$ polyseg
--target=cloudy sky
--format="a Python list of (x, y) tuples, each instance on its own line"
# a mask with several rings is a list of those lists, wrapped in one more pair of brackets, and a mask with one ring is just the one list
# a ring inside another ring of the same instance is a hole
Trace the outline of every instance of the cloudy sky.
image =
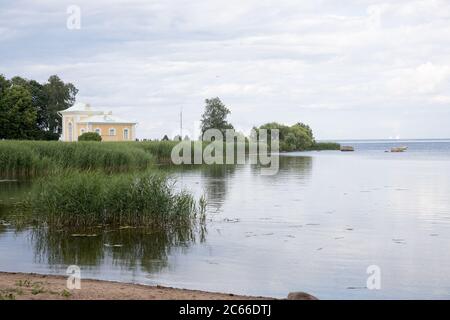
[[(395, 1), (355, 0), (342, 1), (328, 0), (310, 1), (288, 0), (166, 0), (74, 0), (10, 1), (0, 0), (0, 72), (9, 77), (17, 75), (42, 81), (57, 73), (63, 80), (74, 83), (79, 90), (78, 100), (112, 111), (123, 117), (139, 121), (138, 138), (159, 138), (166, 133), (172, 136), (178, 132), (180, 107), (183, 108), (185, 127), (191, 132), (197, 127), (204, 105), (204, 98), (219, 96), (232, 112), (230, 119), (237, 129), (246, 132), (253, 126), (272, 121), (290, 124), (300, 121), (310, 124), (319, 139), (382, 138), (450, 138), (450, 0)], [(67, 29), (68, 5), (77, 5), (81, 10), (81, 29)]]

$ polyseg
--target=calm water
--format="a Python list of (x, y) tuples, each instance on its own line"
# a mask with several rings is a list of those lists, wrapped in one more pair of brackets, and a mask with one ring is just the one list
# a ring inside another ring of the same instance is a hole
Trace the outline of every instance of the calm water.
[[(84, 277), (144, 283), (242, 294), (284, 297), (291, 291), (305, 291), (324, 299), (337, 298), (362, 299), (413, 298), (450, 299), (450, 221), (450, 140), (406, 141), (391, 143), (384, 141), (357, 142), (351, 141), (343, 143), (356, 147), (355, 153), (327, 152), (293, 153), (282, 155), (279, 173), (274, 176), (261, 176), (258, 168), (249, 165), (187, 168), (173, 173), (181, 187), (187, 188), (197, 195), (205, 194), (208, 201), (208, 220), (206, 233), (191, 234), (182, 230), (176, 234), (157, 233), (146, 230), (126, 229), (104, 232), (97, 230), (97, 237), (78, 238), (62, 233), (50, 234), (44, 230), (15, 230), (8, 226), (0, 226), (0, 270), (63, 274), (69, 264), (80, 265)], [(8, 212), (6, 204), (21, 196), (30, 187), (28, 183), (0, 182), (0, 215)], [(381, 290), (366, 290), (367, 269), (372, 264), (381, 268)], [(406, 145), (410, 149), (404, 153), (384, 153), (390, 146)]]

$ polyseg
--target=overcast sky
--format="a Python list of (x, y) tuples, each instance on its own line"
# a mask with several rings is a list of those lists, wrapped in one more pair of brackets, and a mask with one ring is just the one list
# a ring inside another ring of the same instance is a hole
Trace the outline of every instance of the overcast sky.
[[(237, 129), (247, 132), (252, 126), (274, 121), (290, 124), (300, 121), (310, 124), (318, 139), (383, 138), (450, 138), (450, 0), (394, 1), (356, 0), (350, 1), (248, 0), (166, 1), (136, 0), (46, 0), (41, 1), (21, 0), (8, 1), (0, 0), (0, 72), (9, 77), (17, 75), (41, 81), (56, 73), (65, 81), (74, 83), (79, 90), (78, 100), (113, 111), (119, 116), (139, 121), (138, 138), (160, 138), (166, 133), (173, 137), (179, 130), (179, 111), (183, 106), (185, 127), (191, 132), (198, 124), (206, 98), (218, 96), (232, 111), (230, 119)], [(73, 4), (81, 8), (81, 28), (73, 31), (67, 28), (67, 7)]]

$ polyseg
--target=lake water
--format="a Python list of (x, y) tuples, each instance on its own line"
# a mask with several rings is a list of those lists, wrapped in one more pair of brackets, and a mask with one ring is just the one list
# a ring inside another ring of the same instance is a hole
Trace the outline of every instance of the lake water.
[[(280, 172), (273, 176), (261, 176), (258, 168), (250, 165), (185, 168), (172, 173), (179, 185), (199, 195), (205, 194), (208, 202), (208, 220), (205, 233), (192, 235), (182, 231), (176, 234), (157, 233), (133, 229), (124, 229), (98, 233), (98, 237), (78, 238), (62, 233), (50, 234), (44, 230), (25, 229), (18, 231), (9, 226), (0, 226), (0, 271), (32, 272), (63, 275), (68, 265), (75, 264), (81, 267), (83, 277), (253, 295), (263, 295), (283, 298), (291, 291), (305, 291), (323, 299), (446, 299), (450, 298), (450, 199), (450, 140), (419, 140), (415, 141), (347, 141), (343, 144), (355, 146), (355, 153), (332, 151), (283, 154), (280, 159)], [(7, 214), (6, 204), (29, 189), (29, 183), (0, 182), (0, 214)], [(366, 289), (367, 268), (374, 265), (381, 271), (381, 290)], [(385, 153), (391, 146), (408, 145), (408, 151), (403, 153)]]

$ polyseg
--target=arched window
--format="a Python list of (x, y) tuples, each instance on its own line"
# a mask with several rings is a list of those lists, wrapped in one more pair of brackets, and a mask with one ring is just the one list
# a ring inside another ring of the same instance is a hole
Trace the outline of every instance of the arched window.
[(111, 136), (115, 136), (116, 134), (116, 129), (114, 128), (110, 128), (109, 131), (109, 135)]
[(129, 129), (125, 128), (127, 129), (124, 129), (123, 134), (124, 141), (125, 140), (129, 140)]
[(101, 129), (100, 128), (96, 128), (95, 131), (97, 134), (101, 135)]
[(85, 133), (85, 129), (83, 127), (82, 129), (81, 127), (80, 132), (81, 135)]
[(69, 142), (73, 141), (73, 125), (70, 121), (68, 124), (68, 141), (71, 141)]

